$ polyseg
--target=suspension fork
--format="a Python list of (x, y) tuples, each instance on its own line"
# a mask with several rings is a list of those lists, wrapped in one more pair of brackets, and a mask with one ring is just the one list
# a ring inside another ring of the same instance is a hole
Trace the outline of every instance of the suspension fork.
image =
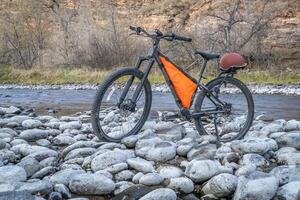
[(139, 95), (142, 89), (142, 88), (146, 81), (151, 69), (152, 69), (153, 63), (154, 65), (155, 59), (153, 58), (151, 58), (144, 73), (141, 81), (138, 85), (134, 93), (132, 99), (132, 101), (135, 105), (135, 101), (136, 102)]
[[(120, 98), (119, 101), (118, 105), (120, 106), (123, 102), (134, 80), (134, 76), (131, 76), (127, 82), (126, 83), (124, 90), (123, 90)], [(134, 68), (137, 69), (139, 69), (142, 63), (145, 59), (146, 58), (140, 57), (139, 57), (136, 63)]]
[[(141, 81), (138, 85), (135, 91), (131, 100), (135, 104), (136, 101), (146, 80), (152, 67), (154, 63), (154, 59), (150, 59), (149, 62), (149, 63), (144, 73)], [(127, 82), (123, 91), (122, 92), (118, 105), (120, 106), (123, 102), (126, 97), (127, 94), (134, 80), (134, 76), (131, 76), (129, 80)], [(139, 69), (143, 61), (148, 60), (148, 58), (143, 57), (139, 57), (138, 61), (136, 63), (135, 68), (138, 69)]]

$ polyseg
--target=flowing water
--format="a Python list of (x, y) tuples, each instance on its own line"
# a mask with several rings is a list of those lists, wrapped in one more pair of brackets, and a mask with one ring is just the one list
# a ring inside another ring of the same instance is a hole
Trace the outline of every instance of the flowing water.
[[(21, 89), (0, 89), (0, 106), (8, 106), (10, 105), (27, 107), (36, 109), (37, 113), (46, 114), (49, 109), (58, 111), (55, 115), (63, 115), (74, 114), (74, 112), (91, 110), (92, 105), (96, 90), (43, 90)], [(300, 120), (300, 96), (269, 95), (253, 95), (254, 99), (256, 115), (261, 114), (266, 114), (276, 119), (295, 119)], [(152, 110), (162, 110), (177, 111), (178, 109), (171, 93), (166, 93), (154, 92), (152, 100)], [(239, 103), (239, 97), (234, 99)]]

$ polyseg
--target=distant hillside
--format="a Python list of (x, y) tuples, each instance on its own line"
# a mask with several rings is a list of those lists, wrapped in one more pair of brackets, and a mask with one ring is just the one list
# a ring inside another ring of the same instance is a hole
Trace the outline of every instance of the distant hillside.
[(98, 0), (1, 0), (0, 9), (1, 19), (0, 35), (1, 33), (0, 50), (2, 64), (18, 65), (28, 67), (39, 65), (43, 66), (66, 65), (70, 66), (81, 65), (109, 67), (132, 63), (132, 59), (127, 57), (134, 57), (142, 47), (133, 40), (127, 37), (128, 33), (127, 26), (132, 25), (139, 25), (151, 30), (157, 28), (167, 31), (172, 31), (193, 37), (195, 48), (213, 51), (242, 51), (250, 60), (271, 67), (280, 63), (280, 68), (300, 68), (300, 0), (294, 0), (169, 0), (120, 0), (114, 1)]

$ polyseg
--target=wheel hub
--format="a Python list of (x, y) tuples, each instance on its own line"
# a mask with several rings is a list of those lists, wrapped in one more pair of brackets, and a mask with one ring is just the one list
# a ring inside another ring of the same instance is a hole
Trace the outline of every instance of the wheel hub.
[(126, 111), (134, 112), (135, 110), (136, 104), (134, 102), (133, 103), (131, 99), (127, 99), (123, 101), (120, 105), (120, 109)]

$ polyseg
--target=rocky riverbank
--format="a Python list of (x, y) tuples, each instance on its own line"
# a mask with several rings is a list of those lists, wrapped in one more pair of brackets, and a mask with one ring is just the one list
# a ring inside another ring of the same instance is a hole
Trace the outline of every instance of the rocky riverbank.
[[(300, 86), (299, 84), (291, 85), (278, 85), (258, 84), (249, 84), (247, 85), (253, 94), (271, 94), (292, 95), (300, 95)], [(97, 89), (99, 85), (95, 84), (76, 84), (54, 85), (31, 85), (9, 84), (0, 84), (0, 89), (31, 89), (44, 90), (61, 89), (74, 90), (78, 90)], [(170, 92), (169, 87), (165, 84), (153, 84), (152, 87), (152, 91), (157, 92)], [(236, 92), (232, 88), (228, 88), (227, 93), (234, 93)]]
[(214, 136), (201, 136), (196, 132), (192, 123), (188, 122), (167, 122), (159, 120), (147, 122), (140, 133), (123, 139), (121, 143), (113, 143), (100, 141), (94, 136), (89, 122), (90, 112), (77, 113), (73, 116), (63, 116), (59, 118), (51, 116), (37, 116), (32, 108), (26, 110), (12, 106), (8, 108), (0, 108), (0, 198), (20, 195), (20, 199), (46, 199), (55, 200), (75, 198), (88, 199), (133, 199), (150, 200), (159, 199), (170, 200), (181, 199), (185, 200), (210, 199), (287, 199), (291, 200), (300, 198), (300, 121), (293, 120), (287, 121), (283, 119), (274, 121), (266, 116), (260, 116), (256, 118), (251, 129), (242, 140), (224, 144), (218, 145)]

